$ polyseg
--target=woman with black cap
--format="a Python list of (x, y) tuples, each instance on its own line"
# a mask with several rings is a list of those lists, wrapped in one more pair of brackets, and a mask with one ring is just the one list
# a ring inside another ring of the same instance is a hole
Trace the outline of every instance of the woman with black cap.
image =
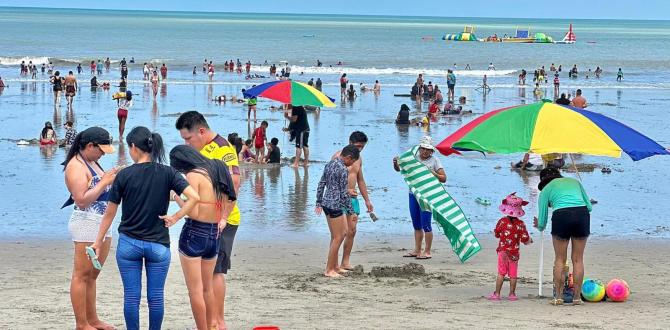
[(556, 168), (550, 167), (540, 171), (540, 181), (538, 188), (541, 192), (539, 196), (538, 207), (538, 217), (534, 217), (534, 226), (542, 232), (546, 227), (549, 207), (553, 208), (551, 230), (555, 255), (553, 278), (556, 292), (552, 305), (563, 305), (563, 289), (564, 276), (562, 272), (567, 259), (567, 251), (569, 243), (572, 242), (572, 251), (571, 258), (573, 263), (574, 287), (575, 291), (573, 305), (582, 305), (580, 297), (584, 271), (583, 257), (587, 239), (590, 234), (590, 213), (592, 206), (589, 198), (580, 182), (572, 178), (564, 178)]
[[(68, 227), (74, 246), (74, 263), (70, 287), (70, 296), (76, 322), (76, 329), (88, 329), (92, 327), (100, 329), (109, 329), (111, 326), (99, 320), (96, 311), (96, 281), (100, 271), (94, 268), (86, 256), (85, 248), (96, 240), (100, 223), (107, 207), (109, 189), (116, 176), (116, 168), (105, 172), (97, 162), (104, 155), (114, 152), (110, 134), (101, 127), (91, 127), (77, 134), (67, 155), (66, 159), (62, 164), (64, 168), (65, 183), (71, 195), (63, 207), (74, 205), (74, 209), (69, 221)], [(111, 244), (110, 238), (98, 248), (98, 261), (103, 265), (108, 254)], [(111, 233), (107, 231), (102, 235), (111, 238)]]
[[(139, 329), (139, 308), (141, 296), (143, 266), (146, 270), (147, 299), (149, 310), (149, 329), (161, 329), (164, 312), (164, 287), (171, 260), (169, 227), (190, 212), (199, 200), (199, 196), (178, 171), (171, 167), (162, 164), (165, 159), (162, 137), (157, 133), (152, 133), (147, 127), (135, 127), (126, 137), (130, 155), (135, 163), (119, 172), (109, 192), (109, 204), (101, 222), (97, 237), (92, 247), (98, 253), (106, 243), (105, 234), (109, 229), (119, 207), (122, 202), (122, 215), (118, 230), (119, 238), (116, 253), (116, 259), (124, 289), (124, 316), (127, 329)], [(176, 214), (167, 215), (171, 191), (181, 194), (185, 194), (188, 199)]]

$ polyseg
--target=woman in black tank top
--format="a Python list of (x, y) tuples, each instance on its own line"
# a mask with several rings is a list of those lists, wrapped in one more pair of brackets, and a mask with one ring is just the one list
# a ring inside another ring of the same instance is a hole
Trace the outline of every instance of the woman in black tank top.
[(51, 79), (52, 85), (53, 83), (54, 101), (54, 106), (56, 106), (60, 104), (60, 94), (62, 90), (63, 80), (63, 79), (60, 75), (59, 71), (56, 71)]

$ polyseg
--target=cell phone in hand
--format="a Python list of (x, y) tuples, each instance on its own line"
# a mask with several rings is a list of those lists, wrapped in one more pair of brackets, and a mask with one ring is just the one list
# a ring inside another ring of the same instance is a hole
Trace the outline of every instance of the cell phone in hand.
[(87, 254), (89, 257), (92, 263), (94, 268), (98, 270), (101, 270), (102, 266), (98, 259), (97, 255), (92, 247), (88, 246), (85, 249)]
[(375, 222), (379, 219), (378, 218), (374, 212), (370, 212), (370, 217), (373, 222)]

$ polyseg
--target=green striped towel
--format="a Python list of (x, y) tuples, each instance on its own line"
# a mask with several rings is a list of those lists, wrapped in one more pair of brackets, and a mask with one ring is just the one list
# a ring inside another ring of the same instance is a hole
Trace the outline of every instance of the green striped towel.
[(420, 206), (423, 211), (432, 211), (433, 218), (438, 223), (449, 240), (454, 251), (461, 261), (464, 262), (477, 253), (481, 248), (475, 236), (465, 215), (462, 210), (456, 203), (436, 177), (432, 174), (428, 168), (417, 159), (416, 155), (419, 148), (420, 147), (416, 146), (399, 156), (398, 162), (403, 178), (416, 198)]

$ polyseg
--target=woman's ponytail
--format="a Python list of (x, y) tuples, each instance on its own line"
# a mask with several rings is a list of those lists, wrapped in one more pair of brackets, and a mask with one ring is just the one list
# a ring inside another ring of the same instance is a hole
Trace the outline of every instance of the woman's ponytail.
[(81, 146), (81, 140), (82, 132), (79, 132), (76, 136), (68, 152), (65, 161), (60, 164), (64, 166), (63, 170), (64, 172), (70, 160), (76, 156), (76, 154), (80, 152), (85, 146)]
[(162, 138), (159, 133), (153, 132), (149, 137), (147, 141), (147, 146), (149, 147), (151, 156), (153, 162), (160, 163), (165, 163), (165, 151)]

